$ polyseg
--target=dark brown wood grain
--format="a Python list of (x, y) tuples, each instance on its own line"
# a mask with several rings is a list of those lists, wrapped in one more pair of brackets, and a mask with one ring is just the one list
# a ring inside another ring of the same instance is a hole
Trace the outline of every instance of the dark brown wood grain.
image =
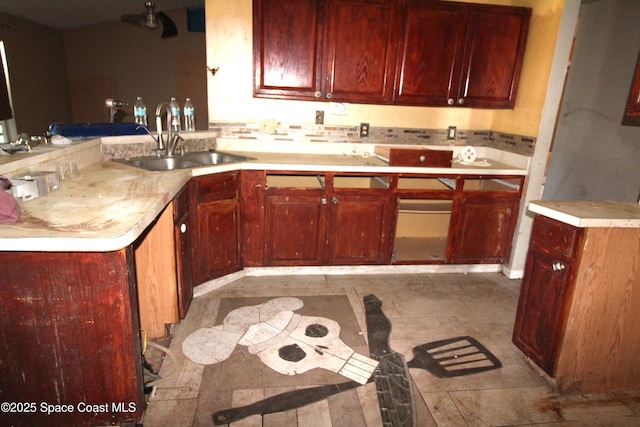
[(192, 246), (193, 278), (195, 285), (242, 269), (242, 250), (239, 191), (239, 171), (219, 174), (202, 176), (193, 178), (195, 195), (192, 199), (191, 209)]
[[(145, 408), (142, 380), (142, 365), (133, 251), (130, 247), (119, 251), (103, 253), (87, 253), (3, 252), (0, 258), (0, 323), (3, 327), (0, 342), (0, 400), (10, 402), (37, 403), (37, 410), (31, 413), (17, 412), (0, 412), (0, 425), (99, 425), (139, 420)], [(73, 412), (46, 414), (40, 406), (43, 402), (52, 405), (72, 405)], [(85, 404), (107, 405), (104, 412), (81, 412), (78, 405)], [(114, 411), (112, 404), (124, 403), (123, 409), (131, 412)]]
[[(581, 244), (584, 229), (579, 229), (536, 214), (532, 232), (532, 243), (527, 258), (521, 289), (513, 334), (513, 342), (540, 367), (551, 376), (555, 374), (561, 342), (565, 330), (575, 279), (576, 259), (572, 256)], [(568, 250), (566, 246), (558, 247), (558, 235), (571, 236), (572, 249)], [(561, 263), (562, 269), (553, 268), (556, 263)], [(548, 232), (555, 229), (553, 234)]]
[(471, 4), (458, 2), (414, 0), (255, 0), (254, 5), (254, 97), (383, 104), (493, 108), (513, 108), (523, 61), (531, 10), (527, 8)]

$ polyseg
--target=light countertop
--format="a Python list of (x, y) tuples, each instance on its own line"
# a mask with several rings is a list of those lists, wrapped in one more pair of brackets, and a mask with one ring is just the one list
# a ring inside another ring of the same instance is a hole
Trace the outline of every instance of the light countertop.
[(16, 162), (7, 162), (7, 156), (0, 165), (0, 175), (11, 176), (23, 171), (54, 170), (56, 162), (74, 160), (80, 168), (80, 176), (70, 181), (61, 181), (61, 188), (42, 197), (28, 201), (19, 200), (21, 218), (17, 223), (0, 224), (0, 251), (106, 251), (119, 250), (133, 243), (155, 219), (191, 177), (240, 169), (263, 170), (339, 171), (383, 173), (412, 172), (441, 174), (526, 175), (527, 169), (492, 160), (490, 167), (461, 165), (450, 168), (420, 168), (390, 167), (383, 161), (365, 152), (336, 152), (332, 151), (287, 153), (256, 150), (256, 147), (224, 144), (220, 151), (232, 152), (256, 158), (249, 162), (162, 172), (153, 172), (102, 159), (99, 139), (86, 142), (16, 157)]
[(604, 201), (534, 201), (529, 204), (529, 211), (578, 227), (605, 227), (636, 228), (640, 228), (640, 204), (628, 202)]

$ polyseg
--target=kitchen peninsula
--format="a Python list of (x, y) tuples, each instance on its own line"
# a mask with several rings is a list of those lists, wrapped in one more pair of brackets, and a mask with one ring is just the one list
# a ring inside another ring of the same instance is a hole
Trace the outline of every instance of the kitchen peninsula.
[[(202, 285), (202, 277), (189, 278), (191, 265), (209, 264), (206, 259), (195, 259), (210, 239), (199, 240), (199, 227), (211, 223), (203, 215), (243, 222), (244, 235), (238, 234), (242, 257), (235, 270), (240, 271), (249, 264), (256, 266), (283, 265), (281, 258), (268, 250), (268, 236), (278, 238), (277, 228), (269, 228), (265, 212), (290, 195), (312, 196), (313, 204), (322, 210), (329, 204), (356, 209), (345, 212), (380, 212), (386, 234), (385, 246), (375, 246), (379, 264), (394, 268), (391, 246), (398, 197), (405, 195), (417, 201), (424, 192), (429, 200), (449, 200), (451, 223), (464, 217), (462, 207), (470, 206), (490, 217), (494, 211), (504, 231), (501, 238), (510, 242), (523, 180), (527, 172), (527, 157), (514, 155), (507, 162), (499, 150), (486, 149), (491, 166), (455, 165), (445, 168), (424, 168), (391, 166), (373, 155), (373, 147), (358, 145), (359, 153), (353, 153), (354, 144), (317, 144), (288, 153), (260, 151), (254, 146), (236, 141), (218, 141), (220, 150), (241, 152), (256, 159), (240, 163), (154, 173), (103, 159), (101, 145), (110, 141), (91, 140), (60, 148), (45, 147), (32, 153), (0, 158), (0, 174), (8, 176), (27, 170), (54, 170), (57, 162), (74, 160), (80, 168), (80, 177), (62, 183), (60, 190), (27, 202), (20, 201), (21, 221), (0, 226), (1, 325), (3, 332), (0, 395), (4, 401), (48, 402), (60, 410), (70, 404), (75, 411), (27, 414), (1, 413), (2, 424), (30, 424), (41, 421), (92, 425), (140, 419), (144, 410), (141, 329), (153, 336), (149, 329), (177, 322), (188, 308), (192, 284)], [(476, 250), (477, 246), (465, 246), (457, 236), (469, 232), (463, 221), (445, 241), (445, 258), (416, 262), (426, 266), (449, 264), (458, 271), (474, 271), (475, 262), (463, 260), (464, 249)], [(505, 256), (506, 245), (491, 242), (479, 249), (490, 253), (484, 264), (495, 271), (500, 268), (497, 256)], [(321, 184), (301, 191), (273, 183), (292, 176)], [(484, 195), (498, 193), (498, 208), (480, 203)], [(94, 405), (95, 411), (87, 413), (77, 409), (80, 404)], [(407, 188), (398, 188), (399, 182), (411, 182)], [(320, 258), (320, 265), (337, 258)], [(304, 260), (294, 260), (293, 264), (310, 265)], [(169, 287), (155, 285), (158, 278)]]
[(564, 392), (598, 392), (636, 388), (640, 386), (640, 366), (637, 361), (640, 350), (640, 317), (637, 308), (640, 303), (640, 205), (634, 203), (587, 201), (537, 201), (530, 204), (529, 211), (535, 214), (531, 241), (521, 291), (512, 341), (542, 369), (554, 378), (559, 389)]

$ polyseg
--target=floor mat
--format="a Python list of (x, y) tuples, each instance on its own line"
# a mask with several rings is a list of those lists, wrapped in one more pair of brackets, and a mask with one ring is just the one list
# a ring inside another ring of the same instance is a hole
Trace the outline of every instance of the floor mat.
[[(212, 420), (210, 414), (233, 407), (233, 394), (235, 390), (237, 399), (238, 390), (245, 390), (247, 394), (263, 392), (267, 396), (297, 389), (345, 383), (347, 379), (343, 376), (325, 369), (314, 369), (298, 375), (284, 375), (275, 371), (261, 361), (259, 357), (250, 353), (247, 346), (238, 345), (226, 360), (205, 367), (201, 385), (196, 418), (204, 423), (206, 419)], [(358, 353), (368, 356), (369, 350), (346, 295), (327, 295), (298, 297), (303, 302), (303, 306), (294, 312), (304, 316), (316, 316), (325, 317), (340, 324), (340, 339), (348, 346)], [(228, 314), (239, 308), (267, 303), (275, 297), (244, 298), (225, 298), (221, 300), (215, 324), (220, 325)], [(329, 399), (330, 404), (341, 406), (341, 402), (349, 399)], [(356, 393), (353, 389), (343, 393)], [(349, 408), (350, 413), (359, 411)]]

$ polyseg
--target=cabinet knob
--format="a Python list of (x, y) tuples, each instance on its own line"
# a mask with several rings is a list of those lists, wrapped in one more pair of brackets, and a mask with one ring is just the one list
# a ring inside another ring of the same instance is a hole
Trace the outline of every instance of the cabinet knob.
[(314, 95), (316, 98), (320, 98), (322, 95), (323, 94), (319, 91), (316, 91), (314, 94)]
[(331, 198), (333, 204), (337, 204), (338, 202), (338, 201), (337, 197), (333, 196), (332, 199)]
[(420, 155), (419, 157), (419, 161), (422, 162), (424, 162), (426, 160), (426, 156), (424, 155)]
[(458, 100), (458, 104), (460, 105), (464, 104), (464, 98), (459, 98)]
[(553, 271), (561, 271), (565, 269), (566, 267), (565, 265), (559, 262), (556, 262), (552, 264), (552, 267)]
[(327, 93), (326, 96), (327, 99), (331, 99), (332, 97), (332, 93)]
[(184, 223), (180, 225), (180, 232), (184, 234), (185, 233), (187, 229), (187, 225)]
[(326, 197), (322, 197), (321, 202), (321, 204), (326, 205), (328, 202)]
[(454, 100), (453, 98), (449, 98), (447, 101), (448, 106), (449, 105), (453, 105), (454, 104)]

